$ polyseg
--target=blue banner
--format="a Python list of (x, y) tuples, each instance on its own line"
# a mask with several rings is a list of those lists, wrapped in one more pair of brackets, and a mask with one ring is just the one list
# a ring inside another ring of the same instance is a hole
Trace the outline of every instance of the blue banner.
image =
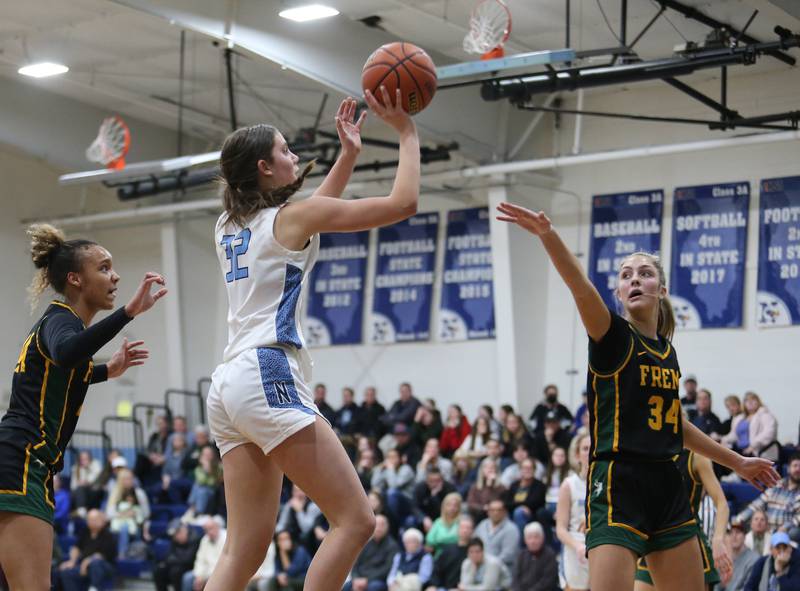
[(493, 294), (493, 272), (488, 207), (448, 211), (445, 247), (444, 269), (439, 318), (439, 338), (444, 341), (459, 341), (495, 337)]
[(757, 323), (761, 326), (782, 326), (800, 324), (800, 176), (762, 180), (761, 185), (759, 218), (760, 222), (759, 261), (757, 303)]
[(617, 286), (619, 268), (623, 259), (635, 252), (647, 252), (660, 255), (661, 232), (664, 194), (662, 190), (654, 190), (627, 193), (593, 196), (589, 273), (590, 279), (609, 308), (618, 311), (618, 301), (614, 293)]
[(362, 324), (364, 305), (364, 293), (369, 245), (369, 231), (364, 232), (320, 235), (320, 247), (319, 256), (310, 276), (309, 296), (304, 325), (304, 335), (309, 346), (319, 346), (362, 343)]
[(676, 318), (676, 327), (686, 329), (740, 327), (742, 322), (748, 211), (750, 191), (749, 181), (734, 183), (677, 188), (674, 195), (672, 246), (672, 271), (669, 279), (670, 294)]
[(431, 307), (439, 220), (439, 213), (428, 213), (416, 215), (395, 225), (378, 229), (378, 249), (372, 320), (372, 342), (385, 343), (429, 340), (430, 334)]

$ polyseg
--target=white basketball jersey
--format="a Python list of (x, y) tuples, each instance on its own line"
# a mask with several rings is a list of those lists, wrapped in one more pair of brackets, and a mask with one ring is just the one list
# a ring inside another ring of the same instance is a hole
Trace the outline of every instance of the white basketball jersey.
[(310, 361), (302, 334), (300, 314), (307, 290), (307, 278), (317, 258), (319, 250), (319, 235), (314, 235), (303, 251), (292, 251), (279, 244), (274, 235), (273, 226), (279, 207), (260, 210), (242, 229), (231, 222), (224, 224), (226, 214), (222, 214), (215, 227), (216, 250), (226, 285), (229, 305), (228, 320), (228, 344), (224, 352), (224, 361), (228, 362), (247, 349), (272, 346), (290, 347), (298, 351), (310, 370)]

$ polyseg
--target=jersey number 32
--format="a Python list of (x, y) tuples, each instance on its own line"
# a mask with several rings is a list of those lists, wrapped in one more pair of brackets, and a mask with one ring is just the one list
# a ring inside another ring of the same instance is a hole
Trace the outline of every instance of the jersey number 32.
[(225, 276), (226, 282), (229, 283), (240, 279), (244, 279), (248, 277), (248, 267), (239, 265), (238, 257), (245, 254), (248, 249), (251, 236), (250, 228), (246, 228), (237, 234), (223, 235), (220, 245), (224, 246), (227, 260), (231, 263), (231, 267)]

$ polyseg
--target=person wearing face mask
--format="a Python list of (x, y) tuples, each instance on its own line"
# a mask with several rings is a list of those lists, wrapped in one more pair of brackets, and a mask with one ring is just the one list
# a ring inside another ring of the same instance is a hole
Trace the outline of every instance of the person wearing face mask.
[(562, 429), (568, 431), (574, 419), (569, 409), (558, 401), (558, 387), (554, 384), (549, 384), (543, 389), (544, 400), (537, 405), (532, 412), (529, 418), (529, 425), (534, 436), (541, 434), (544, 430), (546, 417), (554, 415), (558, 421)]
[(701, 432), (682, 415), (679, 397), (680, 373), (677, 356), (671, 342), (675, 321), (667, 290), (665, 273), (658, 257), (648, 253), (632, 253), (621, 260), (615, 294), (621, 305), (621, 315), (609, 309), (574, 254), (567, 248), (547, 216), (504, 201), (497, 206), (499, 221), (513, 223), (538, 237), (550, 259), (572, 295), (589, 338), (587, 384), (591, 439), (590, 466), (587, 482), (586, 533), (591, 591), (631, 591), (637, 558), (645, 555), (656, 587), (670, 590), (701, 591), (704, 585), (701, 552), (697, 539), (697, 526), (678, 466), (671, 459), (685, 447), (731, 468), (763, 490), (780, 479), (771, 462), (758, 458), (746, 458), (724, 447)]

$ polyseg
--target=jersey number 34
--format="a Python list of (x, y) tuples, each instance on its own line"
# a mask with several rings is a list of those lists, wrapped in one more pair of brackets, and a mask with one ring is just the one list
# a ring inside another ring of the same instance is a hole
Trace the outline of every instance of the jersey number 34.
[(664, 414), (664, 404), (665, 400), (662, 396), (654, 395), (647, 400), (650, 407), (650, 416), (648, 420), (648, 426), (652, 429), (658, 431), (662, 430), (664, 422), (672, 426), (673, 432), (677, 434), (678, 430), (678, 422), (680, 419), (680, 401), (674, 398)]
[(239, 265), (238, 257), (245, 254), (248, 249), (251, 236), (250, 228), (246, 228), (237, 234), (223, 235), (220, 245), (224, 246), (227, 260), (231, 262), (231, 269), (226, 273), (225, 278), (227, 283), (248, 277), (248, 267)]

